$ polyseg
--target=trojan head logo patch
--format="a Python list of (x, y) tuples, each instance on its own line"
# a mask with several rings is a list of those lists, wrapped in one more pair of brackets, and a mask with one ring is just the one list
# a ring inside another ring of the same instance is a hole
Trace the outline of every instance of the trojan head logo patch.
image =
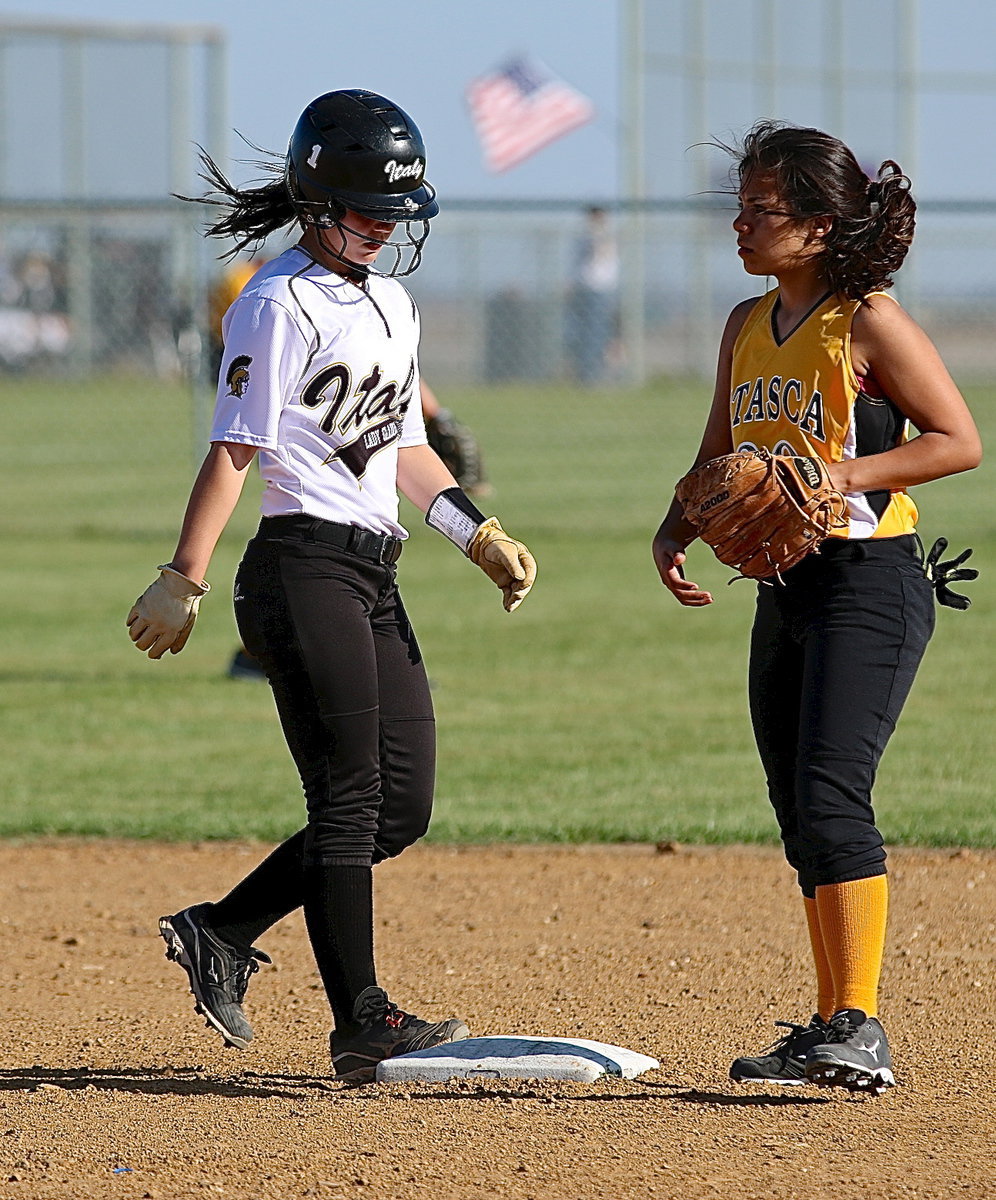
[(248, 368), (252, 361), (251, 356), (241, 355), (233, 359), (226, 374), (226, 382), (229, 387), (228, 395), (239, 397), (243, 396), (248, 385), (250, 377)]

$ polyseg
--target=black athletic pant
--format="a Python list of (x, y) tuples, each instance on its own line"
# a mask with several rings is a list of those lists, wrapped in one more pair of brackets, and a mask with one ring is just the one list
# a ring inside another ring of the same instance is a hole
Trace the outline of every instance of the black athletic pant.
[(211, 920), (218, 932), (241, 945), (251, 944), (267, 927), (303, 903), (311, 940), (338, 1025), (348, 1022), (355, 996), (373, 981), (371, 864), (398, 854), (426, 832), (431, 811), (435, 762), (435, 726), (428, 684), (420, 652), (396, 587), (395, 566), (342, 550), (321, 539), (322, 521), (263, 519), (258, 535), (249, 543), (236, 577), (235, 612), (243, 644), (266, 670), (288, 747), (298, 768), (307, 805), (308, 826), (286, 842), (212, 910)]
[(832, 540), (784, 574), (784, 583), (760, 584), (751, 642), (749, 692), (753, 728), (788, 861), (796, 871), (804, 895), (813, 897), (817, 886), (852, 881), (885, 873), (885, 852), (870, 800), (876, 769), (902, 709), (934, 627), (934, 597), (919, 556), (917, 538), (909, 535), (890, 539)]
[(397, 854), (424, 834), (430, 818), (435, 766), (435, 736), (432, 706), (422, 657), (397, 589), (395, 566), (356, 556), (275, 521), (262, 521), (259, 534), (249, 543), (236, 577), (236, 619), (245, 647), (263, 666), (272, 688), (285, 737), (300, 774), (308, 811), (305, 859), (313, 864), (366, 865)]

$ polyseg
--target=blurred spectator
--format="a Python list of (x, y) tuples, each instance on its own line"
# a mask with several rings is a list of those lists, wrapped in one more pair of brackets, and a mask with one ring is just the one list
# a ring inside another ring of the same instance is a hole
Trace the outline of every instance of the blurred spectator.
[(5, 256), (0, 265), (0, 363), (11, 369), (22, 369), (44, 365), (64, 357), (69, 352), (71, 341), (69, 324), (52, 257), (39, 250), (29, 250), (12, 264)]
[(212, 287), (209, 298), (209, 341), (211, 374), (216, 377), (220, 370), (223, 353), (223, 345), (221, 333), (223, 318), (228, 309), (254, 275), (267, 261), (264, 257), (255, 256), (247, 260), (238, 260), (230, 263)]
[(20, 305), (33, 313), (49, 313), (56, 309), (57, 291), (54, 273), (54, 266), (49, 256), (37, 251), (33, 251), (23, 255), (18, 272), (18, 278), (20, 285)]
[(572, 269), (572, 283), (567, 299), (566, 347), (569, 366), (575, 379), (586, 385), (596, 384), (605, 377), (608, 354), (615, 330), (619, 271), (618, 249), (607, 211), (598, 205), (587, 208), (585, 229), (578, 241)]

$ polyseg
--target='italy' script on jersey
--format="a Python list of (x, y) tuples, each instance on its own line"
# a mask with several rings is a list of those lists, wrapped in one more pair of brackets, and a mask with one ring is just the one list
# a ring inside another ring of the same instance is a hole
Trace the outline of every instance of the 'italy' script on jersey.
[(420, 400), (417, 359), (419, 324), (417, 309), (407, 290), (398, 281), (372, 275), (359, 285), (316, 264), (301, 248), (293, 247), (262, 269), (229, 309), (223, 324), (225, 348), (211, 440), (257, 446), (265, 488), (261, 509), (264, 516), (304, 513), (402, 537), (407, 533), (398, 522), (397, 449), (426, 443)]

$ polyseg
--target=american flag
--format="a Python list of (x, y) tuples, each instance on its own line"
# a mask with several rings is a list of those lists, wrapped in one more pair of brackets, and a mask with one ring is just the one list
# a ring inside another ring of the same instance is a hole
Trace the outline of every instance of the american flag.
[(594, 106), (586, 97), (558, 78), (537, 61), (521, 57), (512, 60), (497, 70), (473, 80), (465, 90), (474, 124), (483, 149), (485, 164), (490, 171), (497, 173), (510, 169), (553, 141), (590, 121), (594, 116)]

